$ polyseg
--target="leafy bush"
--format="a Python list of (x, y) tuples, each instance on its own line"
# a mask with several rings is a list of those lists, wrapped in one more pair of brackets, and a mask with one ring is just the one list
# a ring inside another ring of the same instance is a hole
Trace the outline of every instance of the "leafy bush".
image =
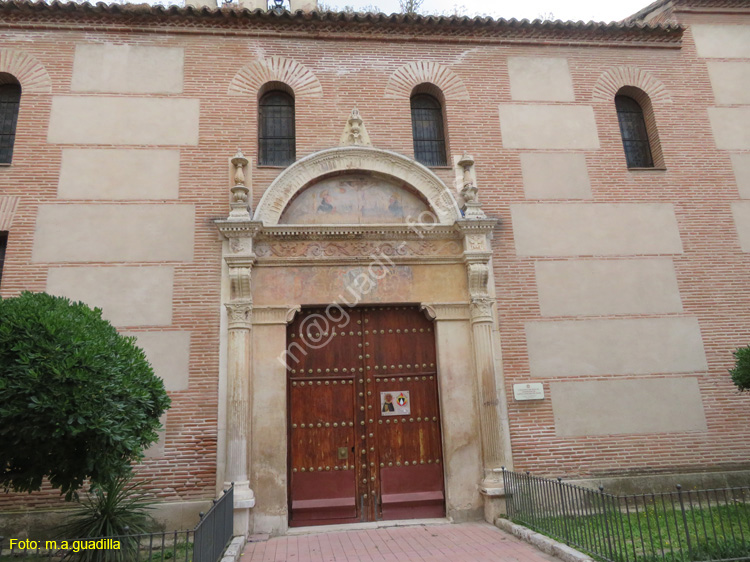
[(72, 552), (69, 557), (82, 562), (118, 562), (138, 559), (137, 550), (139, 546), (137, 539), (126, 535), (146, 534), (154, 528), (155, 522), (148, 511), (153, 508), (140, 490), (143, 483), (134, 482), (128, 477), (116, 477), (106, 484), (92, 486), (87, 496), (80, 500), (80, 510), (70, 517), (71, 521), (60, 529), (59, 538), (70, 541), (77, 539), (91, 539), (105, 537), (116, 537), (120, 544), (120, 549), (101, 550), (82, 550), (76, 553)]
[(42, 293), (26, 292), (15, 298), (0, 299), (0, 485), (7, 491), (32, 491), (40, 489), (44, 476), (70, 500), (88, 477), (94, 484), (105, 484), (113, 479), (130, 473), (130, 463), (142, 458), (142, 451), (158, 439), (159, 419), (170, 403), (162, 381), (154, 375), (143, 351), (135, 345), (135, 339), (122, 336), (101, 315), (101, 310)]
[(742, 391), (750, 389), (750, 347), (738, 348), (734, 353), (735, 361), (735, 367), (730, 372), (733, 381), (740, 391)]

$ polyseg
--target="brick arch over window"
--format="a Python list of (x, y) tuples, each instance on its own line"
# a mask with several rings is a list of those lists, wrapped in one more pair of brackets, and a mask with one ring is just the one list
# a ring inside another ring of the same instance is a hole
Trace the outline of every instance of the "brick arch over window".
[(393, 99), (410, 99), (415, 87), (426, 83), (435, 85), (442, 93), (447, 101), (469, 101), (468, 91), (463, 81), (451, 70), (447, 67), (434, 62), (416, 61), (403, 66), (396, 70), (389, 78), (385, 88), (385, 97)]
[(653, 103), (672, 103), (672, 98), (663, 83), (646, 71), (635, 67), (617, 67), (604, 72), (597, 81), (593, 89), (592, 100), (595, 101), (611, 103), (617, 93), (624, 87), (634, 87), (644, 92)]
[(297, 61), (283, 57), (276, 56), (255, 61), (244, 66), (237, 72), (231, 81), (228, 90), (228, 95), (246, 95), (257, 96), (259, 91), (267, 82), (280, 82), (288, 86), (294, 93), (295, 98), (316, 97), (323, 97), (323, 89), (318, 79), (312, 71)]
[(10, 75), (16, 79), (21, 86), (23, 95), (36, 94), (47, 94), (51, 93), (51, 80), (47, 71), (43, 65), (36, 59), (30, 55), (21, 51), (9, 49), (0, 49), (0, 83), (4, 83), (2, 76), (4, 74)]

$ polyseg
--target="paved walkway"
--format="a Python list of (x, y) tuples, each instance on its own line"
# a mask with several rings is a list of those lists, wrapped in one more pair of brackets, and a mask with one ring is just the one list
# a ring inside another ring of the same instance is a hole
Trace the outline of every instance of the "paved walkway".
[(329, 532), (273, 538), (264, 542), (248, 543), (240, 560), (242, 562), (380, 562), (385, 561), (476, 562), (560, 562), (544, 553), (487, 523), (476, 522), (472, 523), (378, 528), (374, 529)]

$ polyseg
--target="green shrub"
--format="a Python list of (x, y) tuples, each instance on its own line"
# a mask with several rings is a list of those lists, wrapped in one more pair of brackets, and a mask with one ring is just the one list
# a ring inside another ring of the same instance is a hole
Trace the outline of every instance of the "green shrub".
[(745, 347), (737, 349), (734, 353), (735, 366), (730, 372), (734, 384), (742, 391), (750, 389), (750, 347)]
[(31, 492), (40, 489), (44, 476), (70, 500), (88, 477), (94, 484), (104, 484), (131, 472), (131, 463), (142, 459), (142, 451), (158, 439), (159, 419), (170, 403), (162, 381), (154, 375), (143, 351), (135, 345), (135, 339), (121, 336), (114, 327), (101, 317), (101, 310), (42, 293), (24, 293), (15, 298), (0, 299), (0, 486), (7, 490)]
[(99, 550), (81, 550), (77, 552), (69, 552), (68, 558), (83, 562), (119, 562), (137, 559), (138, 540), (124, 535), (144, 534), (151, 532), (156, 525), (149, 511), (152, 507), (141, 491), (142, 483), (134, 482), (128, 477), (118, 477), (105, 484), (92, 486), (87, 495), (79, 501), (80, 509), (70, 517), (70, 521), (60, 529), (59, 538), (69, 541), (80, 539), (91, 539), (105, 537), (118, 537), (121, 549)]

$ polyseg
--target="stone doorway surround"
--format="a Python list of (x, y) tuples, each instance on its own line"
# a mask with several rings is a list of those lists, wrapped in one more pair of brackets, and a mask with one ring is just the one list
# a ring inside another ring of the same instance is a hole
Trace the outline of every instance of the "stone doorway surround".
[[(331, 313), (355, 304), (419, 304), (429, 318), (435, 321), (439, 393), (441, 406), (447, 516), (458, 522), (493, 516), (501, 489), (495, 469), (510, 464), (506, 409), (496, 354), (493, 327), (495, 321), (490, 241), (497, 220), (485, 217), (478, 200), (471, 157), (460, 158), (456, 195), (429, 169), (403, 155), (358, 144), (358, 136), (349, 135), (350, 144), (314, 153), (289, 166), (268, 186), (252, 216), (249, 204), (252, 198), (244, 173), (248, 161), (239, 152), (232, 160), (234, 175), (229, 218), (215, 222), (223, 237), (228, 289), (226, 312), (225, 435), (217, 464), (225, 483), (235, 482), (235, 534), (259, 533), (284, 534), (287, 530), (287, 450), (286, 327), (303, 305), (337, 305)], [(432, 216), (401, 224), (370, 224), (302, 225), (278, 224), (286, 207), (297, 193), (325, 178), (343, 172), (369, 173), (405, 184), (428, 203)], [(402, 283), (379, 283), (385, 276), (394, 274)], [(345, 279), (361, 280), (353, 291)]]

